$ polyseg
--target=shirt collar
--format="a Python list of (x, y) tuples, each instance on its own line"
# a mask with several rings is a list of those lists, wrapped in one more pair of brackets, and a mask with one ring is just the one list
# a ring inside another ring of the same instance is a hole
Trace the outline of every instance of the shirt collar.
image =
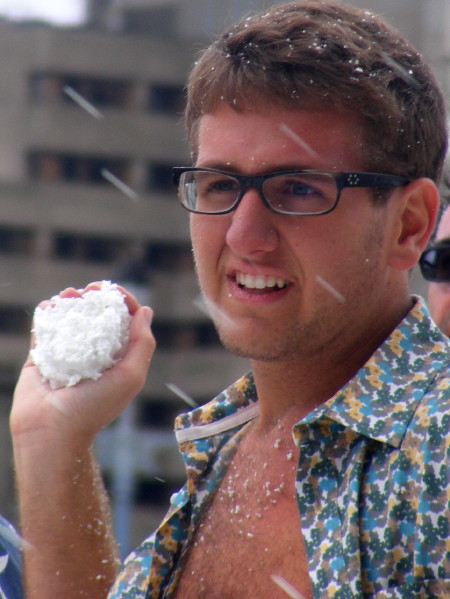
[[(330, 399), (307, 415), (297, 426), (311, 424), (325, 418), (337, 422), (359, 434), (396, 446), (400, 445), (411, 417), (427, 389), (440, 372), (447, 372), (449, 367), (449, 342), (432, 321), (422, 299), (417, 297), (414, 306), (405, 318), (350, 381)], [(256, 391), (252, 375), (248, 373), (210, 402), (188, 413), (180, 415), (175, 421), (175, 430), (178, 441), (184, 443), (230, 431), (257, 416)], [(304, 430), (302, 437), (308, 434)]]
[[(297, 425), (297, 433), (299, 433), (301, 425), (313, 423), (325, 418), (339, 423), (355, 432), (396, 447), (400, 445), (413, 415), (427, 390), (440, 373), (447, 374), (449, 366), (449, 342), (432, 321), (422, 299), (416, 298), (416, 303), (405, 318), (351, 380), (329, 400), (314, 410)], [(304, 428), (301, 433), (302, 440), (309, 435)]]
[(179, 443), (189, 442), (226, 432), (241, 426), (258, 415), (257, 396), (253, 376), (250, 371), (208, 403), (189, 412), (178, 416), (175, 421), (175, 433)]

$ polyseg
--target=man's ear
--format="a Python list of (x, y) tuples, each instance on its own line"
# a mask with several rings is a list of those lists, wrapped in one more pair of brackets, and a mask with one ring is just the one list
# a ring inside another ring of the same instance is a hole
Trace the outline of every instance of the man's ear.
[(409, 270), (415, 266), (434, 229), (439, 207), (439, 192), (434, 182), (427, 178), (419, 178), (398, 191), (400, 195), (397, 214), (396, 233), (389, 263), (394, 268), (401, 270)]

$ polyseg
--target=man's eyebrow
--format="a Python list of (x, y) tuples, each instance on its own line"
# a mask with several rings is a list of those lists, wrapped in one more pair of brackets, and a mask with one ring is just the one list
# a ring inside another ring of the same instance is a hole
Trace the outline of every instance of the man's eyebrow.
[[(302, 171), (315, 170), (321, 172), (333, 172), (327, 169), (308, 166), (291, 163), (282, 164), (272, 165), (266, 164), (262, 167), (254, 170), (250, 173), (254, 175), (278, 172), (293, 171)], [(207, 162), (203, 164), (195, 164), (196, 168), (209, 168), (226, 172), (232, 174), (248, 174), (248, 171), (245, 171), (236, 165), (229, 162), (225, 163), (215, 162)]]
[(201, 168), (219, 170), (229, 172), (240, 172), (233, 164), (229, 162), (225, 163), (217, 162), (207, 162), (200, 164), (197, 162), (194, 166), (197, 168)]

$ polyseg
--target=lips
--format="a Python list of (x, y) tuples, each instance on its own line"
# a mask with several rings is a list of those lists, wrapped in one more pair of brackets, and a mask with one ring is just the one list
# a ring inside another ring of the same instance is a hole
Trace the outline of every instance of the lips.
[(288, 282), (282, 278), (276, 277), (271, 275), (267, 276), (260, 274), (255, 275), (242, 273), (238, 271), (235, 275), (236, 282), (240, 287), (252, 290), (277, 290), (282, 289), (287, 286)]

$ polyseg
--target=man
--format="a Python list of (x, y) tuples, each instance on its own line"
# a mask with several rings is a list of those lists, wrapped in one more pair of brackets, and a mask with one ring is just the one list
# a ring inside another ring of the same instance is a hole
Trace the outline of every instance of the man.
[[(369, 13), (339, 3), (307, 0), (274, 7), (229, 29), (202, 55), (189, 78), (186, 119), (195, 167), (174, 169), (181, 202), (191, 213), (191, 233), (199, 284), (225, 347), (250, 360), (251, 372), (208, 404), (178, 418), (175, 431), (187, 466), (187, 486), (175, 496), (162, 527), (128, 558), (111, 591), (110, 598), (240, 599), (298, 597), (449, 597), (448, 536), (450, 528), (448, 443), (450, 395), (448, 342), (431, 321), (421, 300), (409, 295), (409, 270), (415, 265), (433, 230), (439, 201), (436, 187), (446, 149), (445, 109), (440, 90), (423, 60), (400, 35)], [(139, 386), (154, 346), (144, 322), (148, 312), (127, 296), (133, 319), (130, 349), (122, 361), (95, 382), (53, 393), (41, 384), (33, 364), (28, 361), (18, 384), (11, 422), (14, 442), (23, 531), (35, 552), (25, 553), (29, 598), (43, 597), (42, 585), (54, 584), (47, 596), (96, 597), (94, 561), (112, 563), (90, 448), (95, 432), (121, 410)], [(50, 488), (47, 506), (40, 494)], [(110, 579), (112, 566), (99, 574)]]
[(431, 315), (441, 330), (445, 335), (450, 336), (450, 207), (447, 207), (441, 216), (437, 230), (435, 243), (422, 254), (420, 261), (421, 272), (426, 280), (429, 281), (428, 290), (428, 302)]

